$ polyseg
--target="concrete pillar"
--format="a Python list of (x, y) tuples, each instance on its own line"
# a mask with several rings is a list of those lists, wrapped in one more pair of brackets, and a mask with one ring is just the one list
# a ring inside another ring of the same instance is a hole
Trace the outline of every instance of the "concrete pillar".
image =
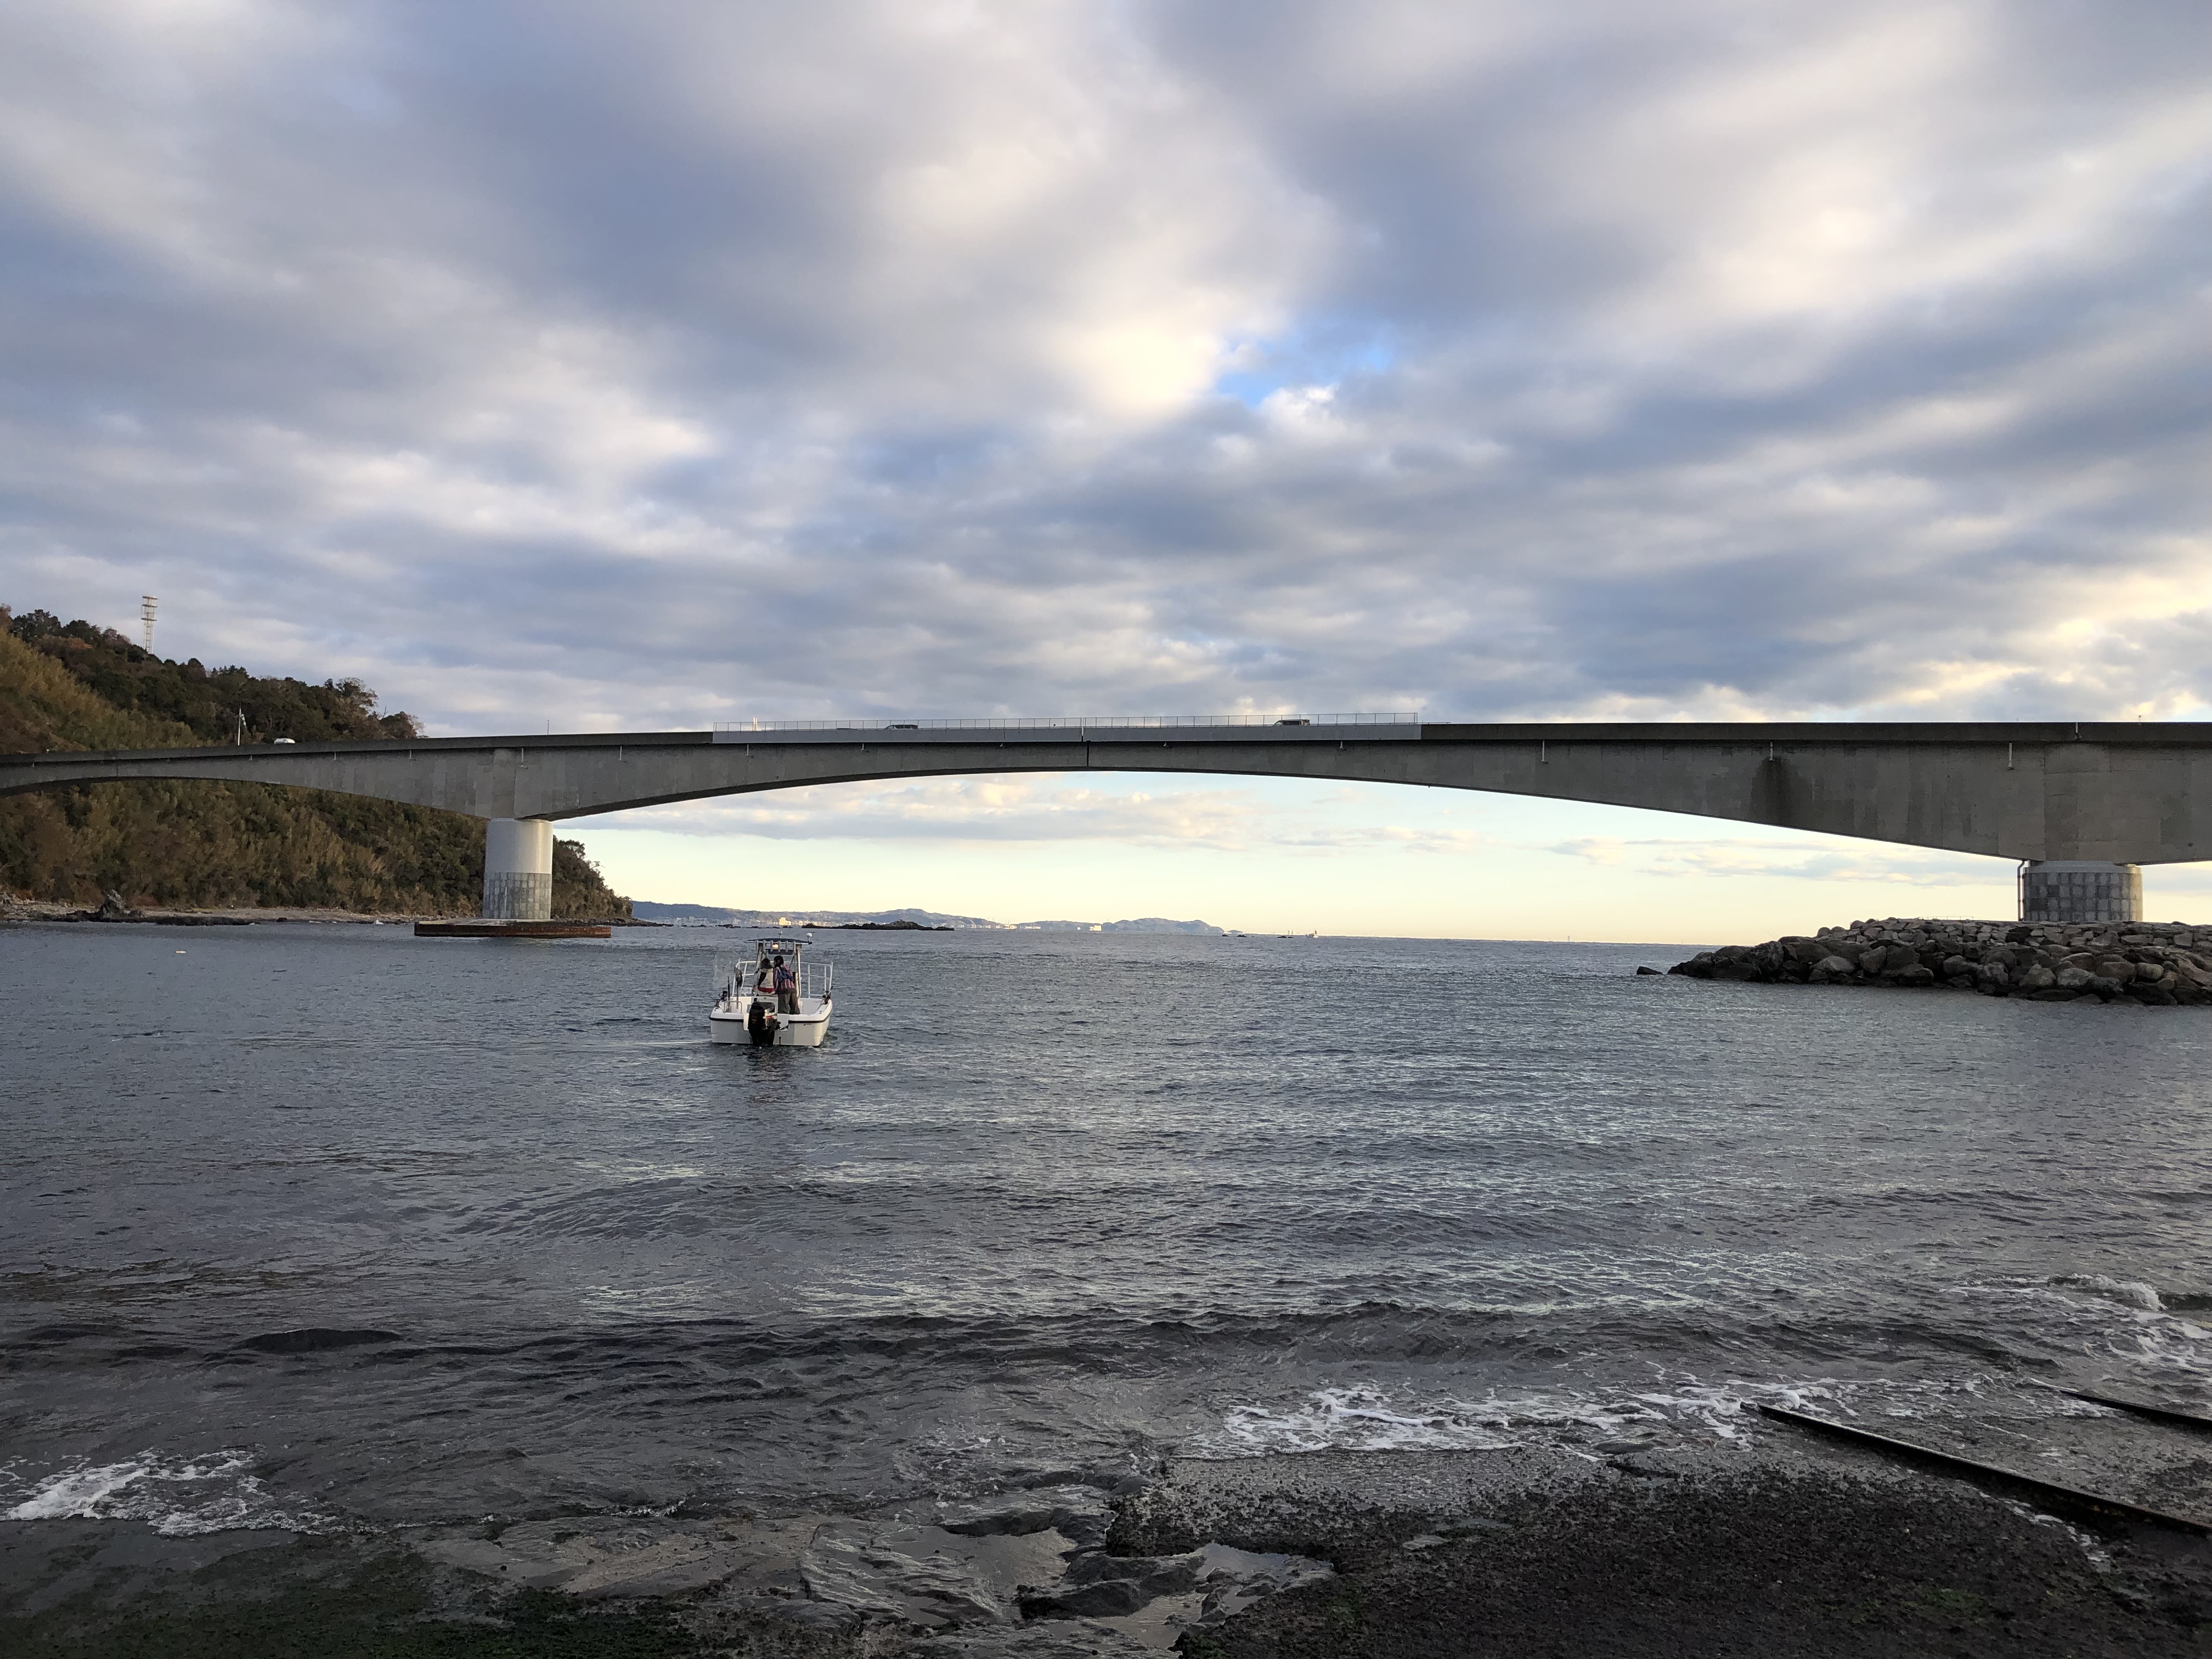
[(485, 919), (543, 921), (550, 920), (554, 825), (548, 819), (488, 819), (482, 913)]
[(2140, 866), (2093, 860), (2044, 860), (2025, 862), (2020, 872), (2020, 920), (2024, 922), (2082, 923), (2137, 921), (2142, 915)]

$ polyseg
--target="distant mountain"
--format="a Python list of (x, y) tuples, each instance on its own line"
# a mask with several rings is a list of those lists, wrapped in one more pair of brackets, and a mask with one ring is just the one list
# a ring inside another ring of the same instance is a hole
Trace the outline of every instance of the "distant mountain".
[(1016, 930), (1032, 931), (1123, 933), (1163, 933), (1219, 936), (1225, 930), (1199, 920), (1182, 921), (1155, 917), (1148, 917), (1100, 923), (1060, 920), (1041, 921), (1014, 924)]
[(664, 903), (639, 900), (631, 902), (632, 913), (640, 920), (676, 925), (787, 927), (810, 923), (824, 927), (870, 922), (881, 925), (906, 921), (922, 927), (962, 929), (1116, 933), (1165, 933), (1218, 936), (1225, 930), (1200, 921), (1180, 921), (1153, 917), (1098, 923), (1072, 921), (1041, 921), (1011, 925), (984, 918), (944, 914), (914, 907), (862, 913), (822, 909), (787, 908), (781, 910), (749, 909), (684, 903)]
[(821, 909), (757, 910), (692, 904), (633, 901), (632, 912), (638, 919), (676, 925), (735, 925), (742, 927), (783, 927), (811, 923), (826, 926), (867, 922), (886, 924), (906, 920), (921, 927), (950, 927), (958, 929), (1000, 930), (1006, 925), (984, 918), (954, 915), (912, 908), (862, 913)]

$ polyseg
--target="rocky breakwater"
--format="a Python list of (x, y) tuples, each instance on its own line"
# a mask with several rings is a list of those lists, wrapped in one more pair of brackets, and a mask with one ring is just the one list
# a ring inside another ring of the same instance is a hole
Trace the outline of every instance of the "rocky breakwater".
[(1692, 978), (1748, 982), (1954, 989), (2051, 1001), (2089, 1000), (2159, 1006), (2212, 1005), (2212, 927), (2142, 923), (2071, 925), (1892, 919), (1821, 929), (1814, 937), (1789, 936), (1753, 946), (1734, 945), (1702, 952), (1668, 971)]

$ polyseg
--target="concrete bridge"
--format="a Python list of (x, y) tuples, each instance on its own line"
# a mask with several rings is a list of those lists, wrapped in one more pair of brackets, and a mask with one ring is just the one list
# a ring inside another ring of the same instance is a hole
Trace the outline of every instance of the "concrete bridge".
[(2134, 920), (2140, 900), (2139, 865), (2212, 858), (2212, 723), (1881, 724), (1448, 724), (1406, 716), (1319, 716), (1294, 723), (1214, 719), (786, 722), (700, 732), (487, 737), (0, 756), (0, 794), (72, 784), (195, 778), (322, 789), (454, 811), (488, 819), (484, 915), (542, 919), (550, 908), (552, 825), (558, 819), (680, 800), (828, 783), (994, 773), (1097, 771), (1249, 775), (1447, 787), (1630, 806), (2026, 861), (2022, 903), (2040, 920)]

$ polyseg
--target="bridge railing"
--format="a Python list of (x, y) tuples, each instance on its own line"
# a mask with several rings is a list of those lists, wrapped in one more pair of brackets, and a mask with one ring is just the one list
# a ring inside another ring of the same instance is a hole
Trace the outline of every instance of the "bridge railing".
[(822, 720), (754, 720), (714, 723), (715, 732), (763, 732), (946, 730), (1085, 730), (1088, 729), (1322, 726), (1420, 725), (1423, 717), (1417, 712), (1320, 713), (1291, 717), (1246, 714), (1220, 715), (1202, 714), (966, 718), (907, 720), (883, 717)]

